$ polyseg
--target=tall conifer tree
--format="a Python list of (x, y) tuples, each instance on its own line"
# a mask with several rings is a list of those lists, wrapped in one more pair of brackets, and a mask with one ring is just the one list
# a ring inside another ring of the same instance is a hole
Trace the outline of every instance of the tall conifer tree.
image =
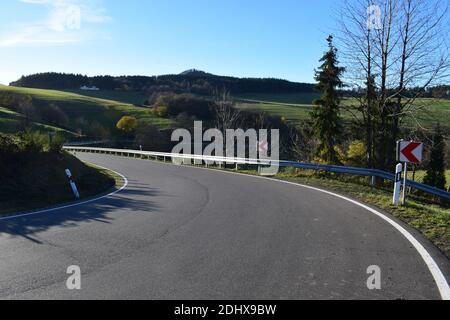
[(320, 60), (321, 66), (315, 72), (315, 78), (317, 82), (316, 89), (323, 94), (320, 98), (314, 101), (314, 108), (311, 114), (313, 125), (314, 134), (319, 139), (319, 145), (317, 149), (317, 155), (329, 164), (338, 164), (340, 163), (337, 151), (335, 149), (336, 144), (338, 143), (342, 134), (342, 127), (340, 115), (340, 106), (339, 108), (340, 98), (339, 90), (343, 85), (341, 77), (345, 69), (338, 66), (337, 51), (333, 44), (333, 37), (330, 35), (327, 39), (329, 49)]

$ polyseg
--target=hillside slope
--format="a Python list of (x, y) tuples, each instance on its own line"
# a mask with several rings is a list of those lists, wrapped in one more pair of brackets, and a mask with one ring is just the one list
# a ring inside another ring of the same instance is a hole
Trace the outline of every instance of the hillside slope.
[(0, 174), (2, 183), (0, 185), (0, 215), (7, 213), (38, 209), (73, 201), (75, 199), (65, 172), (67, 168), (71, 170), (74, 180), (77, 184), (81, 198), (88, 198), (105, 192), (113, 187), (116, 182), (111, 173), (87, 165), (75, 157), (61, 150), (55, 146), (51, 146), (43, 141), (39, 135), (33, 134), (22, 136), (0, 135)]
[(86, 96), (75, 93), (53, 90), (38, 89), (11, 87), (0, 85), (0, 131), (9, 132), (13, 131), (14, 126), (24, 117), (23, 111), (21, 110), (19, 100), (25, 97), (31, 97), (33, 107), (38, 114), (40, 109), (51, 107), (59, 109), (63, 112), (63, 121), (57, 124), (44, 123), (40, 125), (38, 121), (34, 121), (37, 128), (44, 129), (50, 129), (44, 125), (52, 125), (53, 129), (58, 130), (75, 132), (92, 136), (101, 136), (101, 131), (107, 131), (113, 135), (117, 133), (115, 126), (118, 120), (124, 115), (133, 116), (145, 123), (153, 125), (162, 128), (167, 127), (171, 122), (167, 119), (162, 119), (157, 117), (152, 114), (150, 109), (140, 108), (128, 103)]

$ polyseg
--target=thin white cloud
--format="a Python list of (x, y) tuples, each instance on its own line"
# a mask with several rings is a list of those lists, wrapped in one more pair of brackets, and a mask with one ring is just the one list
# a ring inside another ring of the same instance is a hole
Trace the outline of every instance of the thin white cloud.
[(39, 21), (29, 22), (22, 28), (1, 36), (0, 37), (0, 47), (10, 47), (34, 45), (69, 44), (101, 38), (106, 39), (110, 37), (98, 30), (95, 26), (112, 20), (109, 16), (105, 14), (105, 10), (101, 5), (101, 0), (19, 0), (20, 2), (32, 5), (37, 5), (46, 6), (48, 10), (46, 17)]

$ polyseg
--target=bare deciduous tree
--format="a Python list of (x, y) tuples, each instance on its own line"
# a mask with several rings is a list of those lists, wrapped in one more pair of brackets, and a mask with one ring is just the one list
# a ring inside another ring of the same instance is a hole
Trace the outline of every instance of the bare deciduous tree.
[[(393, 162), (395, 141), (399, 138), (401, 123), (408, 117), (420, 127), (420, 118), (416, 116), (425, 111), (428, 105), (420, 99), (427, 87), (442, 84), (450, 76), (449, 24), (449, 2), (440, 0), (355, 0), (346, 2), (339, 10), (339, 30), (337, 38), (342, 57), (341, 60), (347, 69), (346, 82), (353, 90), (359, 104), (348, 108), (354, 115), (356, 121), (366, 128), (365, 137), (369, 166), (388, 168)], [(374, 28), (368, 23), (371, 12), (370, 8), (378, 8), (378, 25)]]
[(229, 92), (225, 91), (216, 92), (215, 97), (216, 95), (216, 127), (223, 132), (228, 129), (235, 129), (239, 126), (241, 119), (241, 113), (239, 109), (235, 108), (235, 104), (230, 96)]

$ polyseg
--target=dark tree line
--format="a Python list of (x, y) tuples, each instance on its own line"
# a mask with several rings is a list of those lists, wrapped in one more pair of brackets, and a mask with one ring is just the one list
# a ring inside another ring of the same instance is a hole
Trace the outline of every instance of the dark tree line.
[(12, 86), (60, 90), (65, 89), (78, 89), (83, 85), (94, 86), (104, 90), (145, 91), (154, 92), (169, 91), (177, 93), (189, 93), (205, 95), (212, 95), (217, 88), (228, 91), (233, 94), (248, 93), (279, 93), (312, 92), (314, 86), (310, 84), (292, 82), (285, 80), (269, 78), (242, 78), (219, 76), (197, 71), (191, 71), (176, 75), (168, 75), (148, 77), (146, 76), (122, 76), (118, 77), (102, 76), (88, 77), (84, 75), (76, 74), (52, 73), (43, 73), (26, 76), (22, 76), (19, 80), (11, 83)]
[(88, 77), (84, 75), (78, 74), (50, 73), (41, 73), (25, 76), (23, 76), (18, 80), (9, 85), (20, 87), (61, 90), (66, 89), (78, 89), (82, 86), (95, 86), (110, 90), (116, 89), (117, 83), (115, 78), (110, 76), (102, 76)]
[[(450, 85), (438, 85), (434, 86), (430, 86), (425, 88), (419, 87), (405, 88), (402, 93), (403, 97), (407, 98), (412, 99), (418, 96), (422, 98), (448, 99), (450, 99)], [(355, 88), (351, 90), (341, 90), (342, 95), (347, 98), (358, 97), (363, 96), (365, 93), (364, 88)], [(396, 91), (391, 89), (387, 89), (388, 95), (395, 95)]]

